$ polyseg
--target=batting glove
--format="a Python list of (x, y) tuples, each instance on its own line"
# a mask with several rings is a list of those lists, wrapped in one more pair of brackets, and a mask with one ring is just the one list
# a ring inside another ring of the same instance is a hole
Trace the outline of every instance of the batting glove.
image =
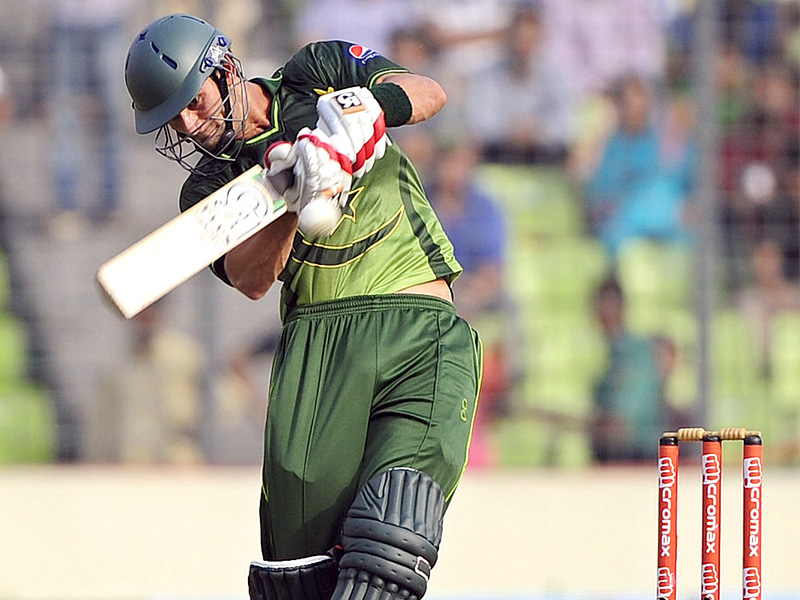
[(352, 164), (354, 178), (361, 177), (373, 168), (375, 161), (384, 156), (389, 139), (387, 135), (383, 110), (371, 92), (365, 87), (352, 87), (323, 95), (317, 102), (318, 119), (317, 128), (328, 135), (337, 145), (337, 149), (348, 157)]
[(296, 161), (293, 168), (295, 183), (298, 192), (300, 211), (309, 202), (320, 196), (335, 199), (341, 208), (345, 203), (353, 180), (352, 165), (348, 157), (337, 151), (332, 139), (320, 129), (303, 128), (299, 133), (295, 143)]
[(283, 196), (290, 211), (298, 213), (311, 201), (320, 196), (334, 199), (339, 206), (344, 206), (352, 181), (352, 166), (348, 157), (337, 151), (333, 139), (318, 129), (312, 130), (307, 127), (300, 131), (294, 144), (286, 141), (276, 142), (269, 147), (265, 155), (265, 174), (273, 185)]
[(287, 141), (272, 143), (265, 154), (265, 165), (264, 174), (276, 189), (284, 198), (287, 204), (287, 209), (292, 212), (298, 213), (300, 209), (298, 188), (294, 185), (294, 175), (293, 170), (297, 160), (297, 153), (293, 144)]

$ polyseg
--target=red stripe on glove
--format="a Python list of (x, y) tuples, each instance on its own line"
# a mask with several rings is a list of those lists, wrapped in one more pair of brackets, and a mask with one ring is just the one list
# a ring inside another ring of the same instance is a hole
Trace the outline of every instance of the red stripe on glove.
[(312, 134), (305, 134), (298, 136), (297, 140), (308, 139), (315, 146), (321, 148), (327, 152), (332, 159), (337, 161), (345, 172), (352, 176), (353, 172), (353, 167), (352, 163), (347, 156), (339, 152), (330, 144), (320, 139), (316, 136)]
[(271, 151), (276, 147), (285, 144), (291, 145), (291, 143), (287, 141), (276, 141), (271, 144), (267, 149), (264, 155), (265, 166), (268, 170), (271, 166), (271, 163), (268, 157)]
[(381, 113), (374, 123), (373, 135), (369, 138), (358, 152), (353, 166), (353, 170), (356, 171), (363, 167), (366, 161), (370, 159), (374, 154), (376, 143), (385, 135), (386, 131), (385, 121), (383, 111)]

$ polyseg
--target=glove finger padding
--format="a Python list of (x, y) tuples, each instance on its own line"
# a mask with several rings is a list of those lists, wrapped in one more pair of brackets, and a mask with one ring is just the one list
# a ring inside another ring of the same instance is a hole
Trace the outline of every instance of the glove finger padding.
[(363, 87), (352, 87), (322, 96), (317, 102), (318, 128), (330, 136), (340, 152), (348, 156), (353, 164), (353, 176), (360, 177), (373, 168), (375, 162), (384, 156), (388, 142), (383, 110), (370, 91)]
[(295, 182), (299, 197), (300, 228), (307, 237), (315, 238), (330, 235), (337, 225), (341, 216), (341, 209), (346, 202), (352, 181), (351, 164), (347, 157), (336, 150), (330, 137), (318, 129), (312, 131), (305, 127), (299, 134), (295, 144), (297, 160), (294, 166)]
[(297, 213), (301, 209), (298, 205), (299, 196), (297, 188), (294, 184), (294, 176), (293, 169), (297, 161), (297, 153), (293, 144), (287, 141), (272, 143), (265, 153), (265, 175), (280, 194), (284, 197), (289, 211)]
[(294, 166), (295, 183), (298, 187), (300, 197), (301, 209), (310, 201), (320, 195), (324, 195), (328, 197), (337, 197), (339, 204), (343, 207), (352, 182), (352, 167), (349, 159), (337, 151), (330, 137), (318, 129), (312, 130), (305, 128), (299, 133), (295, 146), (297, 160)]

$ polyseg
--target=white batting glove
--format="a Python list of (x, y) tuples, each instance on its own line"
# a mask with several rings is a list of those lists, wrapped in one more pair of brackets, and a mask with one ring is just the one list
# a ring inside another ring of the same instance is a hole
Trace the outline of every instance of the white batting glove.
[(338, 152), (329, 136), (319, 129), (304, 128), (299, 133), (294, 146), (296, 160), (293, 170), (298, 197), (298, 203), (300, 219), (299, 226), (305, 235), (314, 238), (329, 235), (335, 228), (341, 216), (341, 209), (345, 205), (352, 181), (352, 166), (348, 157)]
[(294, 147), (296, 159), (293, 169), (295, 180), (294, 184), (298, 191), (301, 210), (310, 201), (320, 196), (335, 198), (339, 201), (340, 206), (344, 206), (352, 181), (352, 166), (348, 157), (337, 151), (331, 138), (319, 129), (303, 128), (298, 134)]
[(317, 102), (318, 121), (316, 126), (333, 140), (338, 150), (349, 158), (352, 163), (354, 177), (361, 177), (372, 168), (376, 160), (382, 158), (389, 143), (382, 108), (369, 90), (363, 87), (352, 87), (323, 95)]
[(265, 155), (265, 168), (264, 173), (278, 192), (283, 196), (287, 204), (287, 209), (292, 212), (298, 213), (300, 209), (298, 188), (294, 185), (294, 175), (293, 170), (297, 160), (297, 153), (293, 144), (287, 141), (282, 141), (271, 144)]

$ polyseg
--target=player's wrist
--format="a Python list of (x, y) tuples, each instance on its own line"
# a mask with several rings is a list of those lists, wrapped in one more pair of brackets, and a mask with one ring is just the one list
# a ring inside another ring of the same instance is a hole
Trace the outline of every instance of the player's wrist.
[(376, 85), (370, 89), (373, 95), (383, 110), (386, 127), (395, 127), (404, 125), (410, 121), (413, 109), (411, 102), (406, 93), (401, 86), (391, 82), (385, 82)]

